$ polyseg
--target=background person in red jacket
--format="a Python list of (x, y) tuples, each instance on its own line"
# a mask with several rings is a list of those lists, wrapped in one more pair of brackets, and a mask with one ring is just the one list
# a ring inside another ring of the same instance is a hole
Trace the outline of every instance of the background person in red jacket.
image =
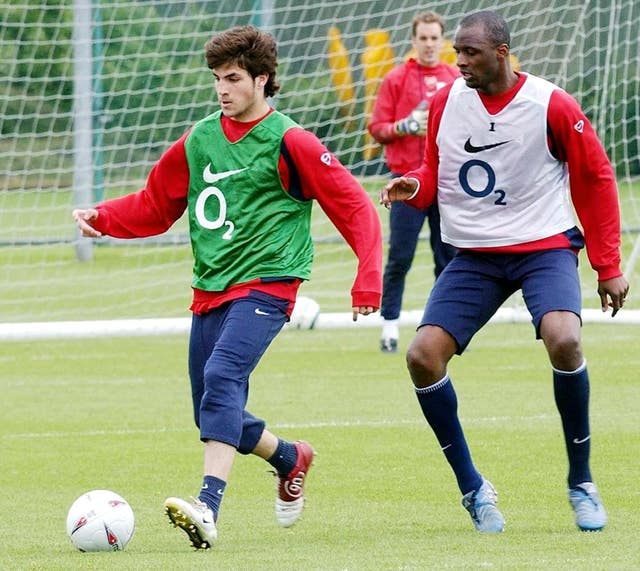
[[(460, 75), (456, 67), (440, 62), (440, 55), (443, 48), (445, 26), (443, 17), (433, 12), (425, 12), (415, 16), (412, 22), (412, 44), (415, 55), (386, 75), (380, 87), (368, 129), (371, 135), (384, 146), (386, 162), (393, 176), (398, 176), (419, 166), (423, 157), (425, 134), (430, 102), (435, 93)], [(440, 217), (436, 203), (420, 211), (401, 203), (394, 203), (390, 209), (389, 244), (388, 258), (384, 269), (381, 314), (384, 320), (380, 347), (383, 352), (397, 352), (399, 333), (398, 324), (407, 274), (412, 264), (421, 230), (426, 217), (429, 223), (430, 243), (434, 260), (434, 271), (436, 278), (455, 254), (455, 248), (442, 242), (440, 234)]]
[[(381, 191), (380, 200), (385, 206), (399, 199), (420, 209), (438, 200), (442, 217), (442, 239), (460, 250), (441, 274), (431, 292), (419, 327), (407, 353), (407, 363), (420, 407), (456, 477), (463, 504), (479, 532), (502, 532), (505, 520), (497, 507), (497, 491), (474, 466), (457, 412), (457, 397), (447, 367), (454, 354), (462, 354), (474, 335), (512, 294), (519, 290), (531, 315), (537, 338), (542, 339), (551, 365), (555, 402), (560, 415), (568, 460), (568, 497), (577, 526), (583, 530), (600, 530), (608, 520), (590, 470), (589, 377), (581, 340), (581, 295), (577, 252), (586, 244), (589, 260), (598, 277), (598, 291), (603, 312), (611, 308), (613, 317), (623, 306), (630, 286), (620, 270), (620, 221), (617, 186), (612, 166), (597, 136), (576, 100), (557, 86), (541, 78), (512, 70), (510, 62), (510, 34), (506, 21), (495, 12), (481, 11), (462, 18), (453, 43), (462, 77), (436, 94), (432, 101), (427, 136), (427, 147), (421, 167), (389, 182)], [(574, 207), (583, 230), (575, 226)]]
[[(257, 455), (273, 466), (278, 478), (275, 507), (276, 519), (282, 527), (292, 526), (300, 516), (304, 506), (304, 484), (314, 456), (314, 449), (304, 441), (290, 442), (279, 438), (266, 428), (265, 421), (246, 411), (250, 375), (291, 314), (300, 284), (310, 276), (313, 254), (310, 226), (312, 202), (316, 200), (354, 252), (359, 262), (351, 294), (352, 319), (378, 311), (381, 293), (382, 240), (379, 214), (364, 189), (317, 137), (268, 105), (267, 97), (274, 96), (280, 87), (276, 80), (277, 52), (274, 37), (252, 26), (242, 26), (215, 35), (205, 46), (207, 65), (212, 71), (220, 110), (198, 122), (160, 157), (150, 173), (144, 190), (101, 203), (95, 208), (73, 210), (73, 216), (83, 236), (133, 238), (162, 234), (187, 211), (194, 260), (192, 282), (192, 324), (189, 342), (189, 373), (194, 415), (204, 447), (204, 475), (199, 493), (193, 502), (170, 496), (163, 507), (172, 523), (182, 529), (196, 549), (208, 549), (216, 539), (218, 514), (236, 453)], [(180, 465), (184, 459), (173, 456), (165, 458), (166, 468)]]

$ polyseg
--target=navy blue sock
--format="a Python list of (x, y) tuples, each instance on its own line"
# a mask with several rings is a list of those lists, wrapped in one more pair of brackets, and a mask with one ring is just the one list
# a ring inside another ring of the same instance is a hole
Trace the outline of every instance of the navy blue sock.
[(471, 491), (479, 489), (482, 483), (482, 477), (473, 464), (457, 413), (457, 397), (451, 381), (448, 375), (435, 384), (425, 388), (415, 389), (417, 397), (425, 418), (431, 427), (456, 477), (459, 488), (463, 495)]
[(226, 486), (226, 482), (216, 477), (208, 475), (205, 475), (203, 479), (203, 484), (199, 494), (198, 499), (205, 503), (212, 511), (214, 515), (214, 520), (217, 521), (218, 515)]
[(267, 460), (275, 469), (279, 475), (286, 476), (294, 468), (297, 458), (297, 451), (294, 444), (283, 440), (279, 439), (277, 448), (274, 454)]
[(561, 418), (569, 464), (568, 483), (569, 487), (574, 487), (582, 482), (593, 481), (589, 465), (590, 451), (589, 404), (589, 378), (585, 360), (582, 366), (574, 371), (568, 372), (553, 369), (553, 381), (555, 401)]

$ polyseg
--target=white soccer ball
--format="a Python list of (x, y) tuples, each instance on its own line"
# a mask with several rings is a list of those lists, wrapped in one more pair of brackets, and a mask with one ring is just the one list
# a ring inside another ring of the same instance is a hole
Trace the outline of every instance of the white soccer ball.
[(313, 329), (316, 324), (320, 311), (320, 306), (316, 301), (308, 297), (302, 296), (298, 296), (290, 318), (289, 326), (296, 329)]
[(67, 533), (73, 544), (77, 549), (83, 552), (110, 551), (122, 551), (132, 538), (135, 527), (135, 520), (133, 510), (125, 499), (119, 495), (109, 490), (93, 490), (82, 495), (75, 500), (69, 509), (66, 522)]

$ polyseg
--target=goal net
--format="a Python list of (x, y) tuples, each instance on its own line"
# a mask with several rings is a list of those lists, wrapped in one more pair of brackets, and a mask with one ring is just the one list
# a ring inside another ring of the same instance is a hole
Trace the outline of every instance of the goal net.
[[(3, 178), (0, 182), (0, 324), (86, 320), (126, 320), (187, 317), (190, 298), (191, 258), (186, 221), (182, 219), (164, 236), (131, 242), (80, 239), (70, 218), (71, 209), (141, 189), (147, 174), (161, 153), (196, 121), (219, 108), (203, 52), (204, 42), (218, 30), (251, 23), (271, 32), (278, 39), (280, 90), (272, 104), (317, 135), (362, 182), (374, 201), (388, 175), (381, 150), (366, 134), (366, 123), (382, 74), (405, 58), (410, 49), (410, 23), (419, 7), (410, 1), (178, 0), (14, 0), (1, 2), (0, 49), (0, 123)], [(501, 3), (501, 11), (512, 28), (512, 50), (521, 69), (554, 81), (576, 97), (595, 126), (616, 169), (622, 210), (624, 269), (632, 285), (629, 309), (639, 309), (640, 164), (639, 153), (640, 90), (640, 4), (635, 0), (618, 0), (603, 3), (572, 0), (514, 0)], [(319, 302), (323, 312), (350, 312), (349, 292), (355, 269), (355, 257), (317, 206), (312, 227), (317, 252), (312, 278), (300, 291)], [(426, 230), (407, 281), (403, 310), (421, 310), (433, 281), (433, 265)], [(447, 20), (449, 40), (460, 17), (473, 10), (494, 8), (495, 3), (481, 0), (430, 1), (427, 8), (440, 12)], [(585, 307), (597, 309), (596, 277), (581, 253)], [(379, 211), (386, 235), (388, 213), (382, 207)]]

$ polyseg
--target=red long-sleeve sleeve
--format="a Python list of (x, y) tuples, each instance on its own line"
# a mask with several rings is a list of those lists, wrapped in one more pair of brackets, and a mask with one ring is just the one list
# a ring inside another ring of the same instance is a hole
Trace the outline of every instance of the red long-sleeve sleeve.
[(145, 187), (137, 192), (121, 197), (105, 201), (97, 206), (99, 214), (94, 227), (104, 234), (119, 238), (129, 238), (144, 237), (161, 234), (170, 228), (182, 215), (187, 205), (187, 196), (189, 180), (189, 171), (184, 146), (187, 133), (164, 153), (149, 173)]
[(431, 102), (428, 122), (423, 160), (419, 168), (405, 173), (405, 177), (417, 178), (419, 185), (419, 189), (415, 196), (405, 203), (419, 209), (426, 208), (436, 201), (439, 161), (439, 152), (436, 139), (448, 95), (451, 89), (451, 84), (437, 91)]
[(382, 284), (382, 237), (380, 220), (375, 206), (361, 185), (326, 147), (311, 133), (300, 128), (294, 128), (287, 131), (283, 140), (295, 166), (303, 195), (308, 199), (315, 199), (336, 228), (348, 243), (358, 259), (357, 271), (351, 292), (353, 305), (380, 307)]
[(559, 160), (566, 162), (569, 174), (571, 199), (584, 233), (587, 253), (591, 265), (601, 281), (622, 275), (620, 267), (620, 217), (617, 186), (612, 166), (601, 143), (592, 126), (573, 97), (561, 90), (557, 90), (552, 93), (547, 114), (550, 131), (552, 135), (551, 150)]

